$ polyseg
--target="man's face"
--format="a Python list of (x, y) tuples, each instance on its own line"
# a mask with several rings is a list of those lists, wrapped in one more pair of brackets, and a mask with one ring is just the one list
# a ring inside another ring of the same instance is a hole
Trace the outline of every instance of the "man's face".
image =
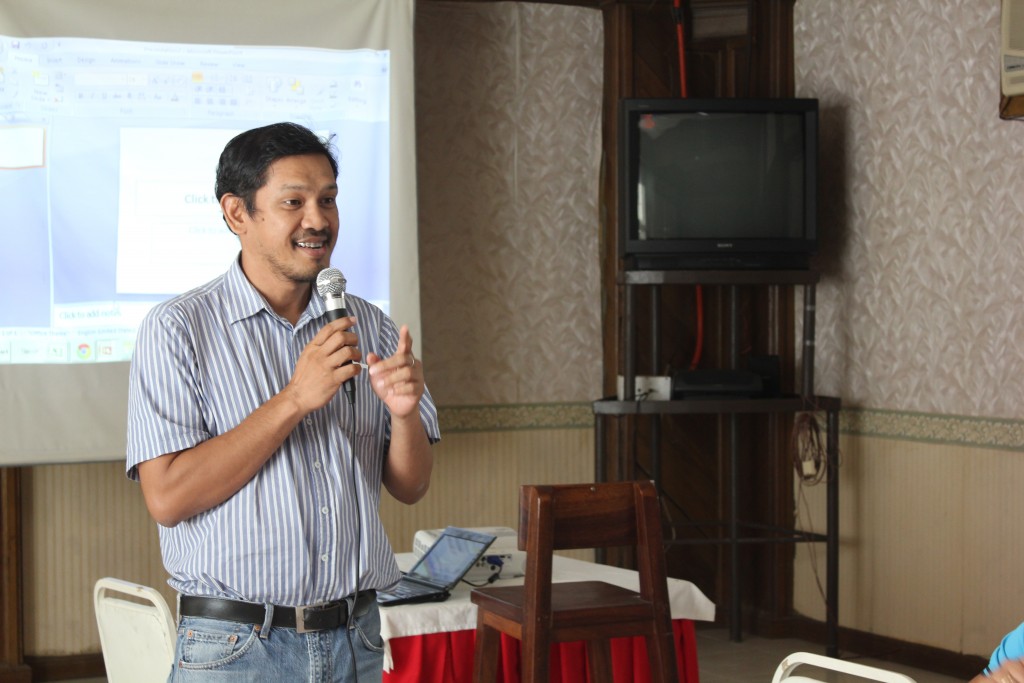
[(242, 209), (235, 212), (237, 226), (233, 226), (241, 241), (243, 270), (258, 289), (277, 285), (315, 282), (318, 272), (330, 265), (330, 256), (338, 236), (339, 218), (336, 202), (338, 187), (328, 159), (318, 153), (280, 158), (268, 168), (265, 184), (255, 194), (255, 211), (250, 215)]

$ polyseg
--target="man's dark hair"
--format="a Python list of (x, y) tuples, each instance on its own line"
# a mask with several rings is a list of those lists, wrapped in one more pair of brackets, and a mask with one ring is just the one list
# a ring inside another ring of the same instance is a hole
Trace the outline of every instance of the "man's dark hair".
[(225, 147), (220, 157), (216, 172), (215, 192), (218, 202), (226, 193), (238, 196), (243, 200), (246, 210), (251, 215), (255, 210), (255, 194), (265, 184), (267, 170), (272, 163), (283, 157), (310, 154), (322, 154), (329, 160), (335, 179), (338, 174), (338, 164), (329, 140), (323, 140), (306, 127), (291, 122), (281, 122), (246, 131), (233, 138)]

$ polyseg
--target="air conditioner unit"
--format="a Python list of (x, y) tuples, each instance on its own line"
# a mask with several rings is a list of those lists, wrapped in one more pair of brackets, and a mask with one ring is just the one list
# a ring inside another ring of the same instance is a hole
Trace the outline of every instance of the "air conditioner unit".
[(1003, 0), (1001, 18), (1001, 48), (1000, 63), (1002, 93), (1007, 96), (1020, 95), (1024, 94), (1024, 0)]

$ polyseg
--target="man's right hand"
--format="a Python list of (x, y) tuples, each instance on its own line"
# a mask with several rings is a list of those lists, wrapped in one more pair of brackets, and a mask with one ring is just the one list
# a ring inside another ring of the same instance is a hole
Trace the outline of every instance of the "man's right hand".
[(284, 391), (295, 403), (304, 415), (325, 406), (337, 392), (345, 381), (360, 373), (361, 367), (350, 361), (359, 361), (363, 358), (357, 346), (359, 337), (350, 329), (357, 323), (355, 317), (345, 317), (326, 324), (303, 350), (296, 364), (291, 380)]

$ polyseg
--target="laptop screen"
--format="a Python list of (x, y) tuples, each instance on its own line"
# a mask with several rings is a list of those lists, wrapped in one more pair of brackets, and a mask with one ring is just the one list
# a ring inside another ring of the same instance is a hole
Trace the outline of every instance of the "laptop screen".
[(466, 537), (451, 535), (446, 530), (409, 572), (410, 576), (420, 578), (432, 583), (448, 585), (457, 582), (477, 560), (490, 544), (494, 537), (468, 533)]

